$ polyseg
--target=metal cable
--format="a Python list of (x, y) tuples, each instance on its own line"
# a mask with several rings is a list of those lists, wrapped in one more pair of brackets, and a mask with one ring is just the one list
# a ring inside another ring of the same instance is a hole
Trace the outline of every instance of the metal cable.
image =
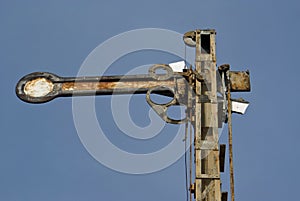
[[(192, 133), (192, 125), (190, 122), (190, 129), (189, 127), (190, 131), (190, 153), (189, 151), (190, 157), (190, 162), (189, 166), (190, 165), (189, 169), (190, 183), (190, 187), (192, 183), (191, 184), (192, 180), (192, 136), (193, 138)], [(190, 189), (190, 201), (192, 201), (192, 193)], [(191, 118), (191, 115), (190, 116)]]
[(186, 187), (186, 199), (187, 201), (189, 200), (189, 196), (188, 191), (189, 190), (188, 183), (188, 174), (187, 167), (188, 169), (187, 164), (187, 149), (186, 151), (187, 146), (187, 142), (188, 128), (188, 120), (185, 124), (185, 140), (184, 138), (185, 143), (184, 150), (185, 148), (184, 152), (185, 150), (185, 171)]
[(187, 69), (187, 65), (186, 54), (187, 46), (185, 44), (185, 58), (184, 56), (185, 67), (183, 68)]
[(231, 201), (234, 201), (235, 197), (234, 190), (234, 173), (233, 160), (233, 156), (232, 139), (232, 116), (231, 109), (232, 105), (231, 100), (231, 87), (229, 77), (229, 73), (227, 72), (227, 91), (228, 109), (228, 136), (229, 152), (229, 156), (230, 174), (230, 181), (231, 197)]

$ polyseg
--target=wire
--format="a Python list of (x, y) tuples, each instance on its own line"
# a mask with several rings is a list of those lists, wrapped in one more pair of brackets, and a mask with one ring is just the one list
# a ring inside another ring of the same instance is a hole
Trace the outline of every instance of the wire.
[[(185, 126), (185, 137), (184, 141), (185, 139), (184, 151), (185, 155), (184, 153), (185, 160), (184, 158), (185, 162), (185, 177), (186, 193), (186, 201), (189, 201), (189, 182), (190, 184), (188, 177), (188, 168), (187, 149), (188, 133), (189, 124), (188, 121), (186, 121)], [(186, 45), (185, 44), (184, 55), (184, 60), (185, 64), (184, 68), (187, 69), (186, 55), (187, 49)], [(189, 108), (187, 108), (186, 111), (186, 115), (188, 118), (189, 112)]]
[(185, 54), (184, 52), (185, 56), (184, 59), (185, 65), (185, 67), (183, 68), (187, 69), (187, 59), (186, 61), (187, 54), (186, 56), (187, 52), (187, 46), (185, 44)]
[(187, 167), (188, 169), (187, 164), (187, 143), (188, 127), (188, 120), (185, 124), (185, 140), (184, 138), (185, 143), (184, 147), (185, 155), (184, 153), (185, 161), (185, 172), (186, 188), (186, 199), (187, 201), (189, 200), (189, 196), (188, 191), (189, 191), (188, 182), (188, 172)]
[[(189, 181), (190, 187), (191, 189), (192, 179), (192, 161), (193, 158), (192, 153), (192, 144), (193, 140), (192, 127), (192, 99), (191, 88), (189, 88), (188, 97), (189, 95), (188, 104), (188, 113), (190, 122), (189, 127), (189, 150), (190, 148), (189, 154), (190, 158), (189, 156)], [(189, 198), (190, 196), (190, 201), (192, 201), (192, 191), (190, 188)], [(192, 80), (190, 76), (189, 81), (189, 87), (193, 86), (192, 85)]]
[[(190, 181), (190, 185), (191, 187), (192, 177), (192, 138), (193, 140), (192, 136), (193, 138), (192, 133), (192, 125), (190, 122), (190, 129), (189, 127), (190, 133), (190, 153), (189, 151), (190, 157), (190, 162), (189, 166), (190, 164), (189, 171)], [(190, 189), (190, 201), (192, 201), (192, 193)], [(191, 118), (191, 111), (190, 113), (190, 120)]]

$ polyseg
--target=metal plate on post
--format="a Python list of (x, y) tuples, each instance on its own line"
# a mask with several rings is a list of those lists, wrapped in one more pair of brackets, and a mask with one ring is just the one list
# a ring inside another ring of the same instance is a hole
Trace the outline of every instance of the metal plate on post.
[(231, 92), (249, 92), (251, 88), (250, 85), (250, 76), (249, 71), (230, 71), (229, 74), (230, 76)]
[(226, 144), (220, 144), (219, 153), (219, 160), (220, 168), (220, 172), (224, 172), (225, 170), (225, 160), (226, 148)]

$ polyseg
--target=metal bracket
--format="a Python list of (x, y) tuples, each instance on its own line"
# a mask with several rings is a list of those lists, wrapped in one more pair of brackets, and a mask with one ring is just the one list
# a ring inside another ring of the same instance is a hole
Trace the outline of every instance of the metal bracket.
[[(175, 124), (179, 124), (184, 123), (187, 121), (187, 117), (183, 118), (185, 119), (176, 120), (171, 118), (167, 115), (167, 111), (170, 106), (174, 105), (178, 105), (177, 99), (174, 97), (176, 96), (174, 90), (165, 86), (159, 86), (161, 87), (157, 87), (149, 89), (146, 95), (146, 100), (147, 102), (152, 108), (162, 119), (168, 123)], [(172, 100), (165, 104), (158, 104), (151, 100), (151, 96), (150, 96), (153, 91), (158, 91), (160, 90), (165, 90), (163, 91), (170, 90), (174, 95), (174, 96)]]

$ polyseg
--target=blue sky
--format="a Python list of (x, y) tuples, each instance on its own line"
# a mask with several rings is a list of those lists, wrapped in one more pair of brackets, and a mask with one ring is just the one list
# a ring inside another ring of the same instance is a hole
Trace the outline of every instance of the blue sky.
[[(234, 94), (238, 97), (242, 96), (252, 103), (245, 116), (234, 116), (233, 121), (236, 200), (298, 200), (299, 175), (297, 172), (299, 164), (298, 108), (296, 104), (299, 97), (298, 92), (299, 70), (297, 62), (300, 30), (299, 23), (299, 1), (254, 1), (250, 2), (234, 1), (142, 1), (49, 1), (27, 1), (1, 0), (0, 5), (0, 49), (1, 95), (0, 186), (0, 201), (32, 201), (41, 200), (72, 201), (117, 200), (127, 201), (144, 200), (185, 200), (184, 162), (182, 158), (170, 167), (155, 173), (144, 175), (132, 175), (116, 172), (102, 165), (92, 158), (81, 143), (75, 129), (72, 113), (72, 98), (63, 98), (39, 105), (33, 105), (22, 102), (15, 95), (15, 85), (22, 76), (35, 71), (49, 71), (61, 76), (75, 76), (84, 60), (91, 51), (101, 43), (113, 36), (129, 30), (148, 27), (168, 29), (181, 33), (200, 28), (214, 28), (217, 32), (217, 64), (230, 63), (232, 70), (241, 70), (250, 69), (251, 75), (252, 93)], [(122, 134), (110, 119), (109, 109), (110, 97), (98, 97), (96, 103), (99, 119), (103, 118), (104, 127), (113, 134), (111, 138), (125, 147)], [(131, 65), (164, 62), (173, 57), (146, 52), (142, 54), (134, 54), (122, 63), (125, 69), (131, 70)], [(136, 111), (132, 109), (133, 119), (142, 124), (148, 119), (141, 119), (143, 110)], [(161, 137), (162, 141), (150, 142), (154, 148), (161, 148), (169, 138)], [(133, 99), (140, 108), (147, 107), (144, 97)], [(223, 175), (224, 189), (228, 190), (228, 176)], [(119, 74), (124, 72), (115, 66), (109, 73)], [(227, 142), (226, 133), (222, 133), (221, 142)], [(106, 119), (100, 113), (107, 114)]]

